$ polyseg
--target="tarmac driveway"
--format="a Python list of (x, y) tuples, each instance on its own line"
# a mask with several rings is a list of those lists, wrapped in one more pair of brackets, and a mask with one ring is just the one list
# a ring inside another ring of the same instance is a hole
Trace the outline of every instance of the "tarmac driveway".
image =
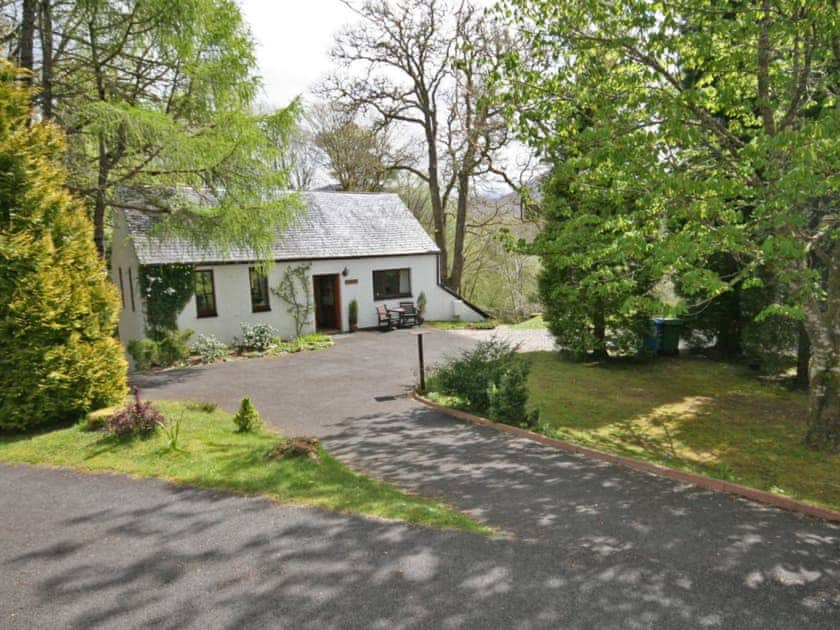
[[(402, 397), (415, 379), (416, 339), (405, 330), (387, 334), (361, 333), (340, 339), (333, 350), (138, 377), (148, 397), (209, 399), (234, 412), (240, 396), (249, 395), (267, 419), (288, 434), (319, 434), (329, 450), (351, 465), (424, 494), (442, 498), (509, 533), (493, 539), (335, 515), (227, 495), (186, 490), (152, 482), (0, 467), (0, 498), (7, 544), (0, 547), (0, 567), (13, 578), (0, 582), (0, 602), (18, 592), (15, 617), (59, 608), (58, 625), (97, 626), (156, 622), (159, 626), (202, 625), (325, 627), (397, 627), (836, 628), (840, 619), (840, 527), (557, 451), (486, 429), (464, 425)], [(472, 341), (438, 331), (425, 337), (431, 361)]]

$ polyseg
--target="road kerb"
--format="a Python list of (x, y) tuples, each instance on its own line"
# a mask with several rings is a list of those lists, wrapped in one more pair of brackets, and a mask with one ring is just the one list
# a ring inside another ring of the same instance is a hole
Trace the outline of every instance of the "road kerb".
[(495, 422), (477, 415), (438, 404), (415, 392), (413, 396), (415, 400), (437, 411), (469, 423), (487, 427), (567, 452), (579, 454), (589, 458), (610, 463), (704, 488), (748, 499), (756, 502), (820, 519), (836, 522), (840, 522), (840, 511), (809, 504), (776, 494), (733, 483), (638, 460), (586, 447), (550, 437), (517, 427)]

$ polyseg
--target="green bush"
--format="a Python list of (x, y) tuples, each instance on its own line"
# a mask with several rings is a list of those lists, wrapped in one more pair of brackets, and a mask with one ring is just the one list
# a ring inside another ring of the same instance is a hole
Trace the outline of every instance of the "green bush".
[(458, 397), (465, 401), (470, 408), (480, 413), (487, 413), (490, 408), (490, 395), (491, 385), (498, 387), (504, 374), (522, 359), (516, 357), (516, 348), (503, 341), (494, 339), (481, 342), (473, 349), (467, 351), (434, 370), (430, 382), (435, 390), (441, 393)]
[(193, 333), (192, 329), (183, 331), (163, 331), (163, 338), (159, 341), (148, 339), (131, 340), (128, 344), (127, 348), (135, 363), (135, 369), (142, 371), (155, 367), (169, 367), (186, 362), (191, 352), (187, 341)]
[(242, 336), (235, 339), (235, 344), (239, 350), (254, 350), (262, 352), (269, 350), (275, 343), (279, 333), (275, 328), (267, 324), (259, 324), (253, 325), (243, 322), (240, 325)]
[(162, 367), (167, 367), (183, 363), (189, 358), (190, 354), (189, 340), (193, 333), (193, 330), (175, 331), (168, 330), (163, 334), (163, 338), (158, 342), (158, 358), (159, 362)]
[(4, 61), (0, 67), (0, 171), (0, 371), (0, 430), (22, 431), (60, 421), (80, 418), (90, 411), (121, 401), (126, 394), (126, 365), (119, 342), (114, 337), (120, 300), (116, 289), (107, 277), (105, 267), (94, 246), (92, 226), (84, 207), (65, 190), (64, 143), (55, 126), (30, 120), (30, 95), (15, 78), (18, 71)]
[(227, 355), (228, 351), (228, 347), (222, 342), (212, 335), (208, 335), (200, 334), (196, 340), (192, 347), (192, 352), (198, 355), (202, 363), (209, 364), (224, 359)]
[(241, 401), (238, 413), (233, 418), (239, 432), (251, 432), (257, 429), (263, 425), (263, 420), (253, 405), (248, 397), (244, 397)]
[(133, 396), (134, 400), (121, 409), (115, 412), (109, 419), (105, 427), (107, 432), (117, 437), (147, 436), (153, 433), (166, 424), (165, 416), (149, 401), (141, 401), (139, 388), (134, 388)]
[(134, 362), (135, 369), (140, 371), (147, 370), (160, 364), (159, 360), (158, 347), (157, 342), (147, 339), (135, 339), (128, 342), (127, 349)]
[(519, 361), (502, 373), (498, 384), (491, 384), (489, 390), (489, 403), (488, 414), (491, 419), (502, 423), (532, 427), (537, 424), (539, 415), (536, 410), (529, 414), (526, 409), (528, 397), (527, 382), (529, 371), (529, 365), (523, 361)]

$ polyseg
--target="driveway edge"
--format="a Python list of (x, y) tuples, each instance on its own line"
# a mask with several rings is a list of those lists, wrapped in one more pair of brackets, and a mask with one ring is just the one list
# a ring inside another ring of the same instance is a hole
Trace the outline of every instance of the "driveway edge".
[(688, 472), (681, 471), (650, 463), (582, 446), (550, 437), (517, 427), (495, 422), (483, 417), (435, 403), (414, 391), (413, 398), (420, 403), (437, 411), (468, 423), (487, 427), (567, 452), (579, 454), (589, 458), (610, 463), (654, 475), (712, 490), (744, 498), (760, 503), (824, 520), (840, 522), (840, 511), (821, 507), (753, 488)]

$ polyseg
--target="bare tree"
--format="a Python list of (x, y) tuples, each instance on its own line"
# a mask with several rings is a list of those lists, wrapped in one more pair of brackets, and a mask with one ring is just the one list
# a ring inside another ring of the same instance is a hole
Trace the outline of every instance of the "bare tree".
[[(396, 168), (409, 171), (426, 183), (429, 189), (435, 241), (440, 249), (443, 280), (451, 289), (460, 290), (463, 276), (467, 210), (472, 178), (495, 171), (494, 159), (508, 141), (505, 122), (493, 89), (492, 77), (502, 62), (502, 52), (509, 43), (503, 30), (468, 0), (453, 6), (437, 0), (368, 0), (361, 4), (343, 0), (360, 18), (359, 22), (344, 29), (337, 37), (331, 56), (340, 69), (322, 86), (322, 92), (332, 100), (370, 115), (377, 125), (416, 131), (424, 150), (424, 164), (400, 164)], [(454, 241), (450, 251), (448, 221), (452, 200), (454, 204)]]
[(388, 125), (369, 126), (359, 121), (356, 110), (335, 107), (328, 104), (320, 104), (311, 108), (308, 117), (313, 142), (323, 155), (326, 168), (337, 181), (342, 189), (349, 192), (381, 192), (397, 167), (403, 164), (402, 154), (395, 149), (391, 140)]

